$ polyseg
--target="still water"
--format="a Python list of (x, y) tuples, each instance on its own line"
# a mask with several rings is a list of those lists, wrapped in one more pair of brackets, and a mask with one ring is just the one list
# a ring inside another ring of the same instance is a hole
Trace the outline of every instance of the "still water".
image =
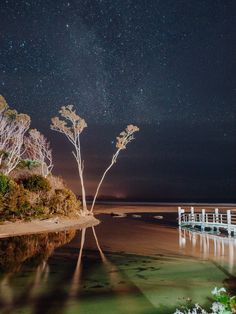
[(176, 214), (162, 213), (163, 219), (155, 219), (156, 214), (129, 215), (125, 218), (115, 218), (109, 215), (100, 215), (101, 224), (95, 227), (81, 230), (72, 230), (54, 233), (7, 238), (0, 240), (0, 314), (16, 313), (39, 314), (45, 313), (60, 314), (78, 313), (89, 314), (103, 313), (124, 314), (128, 313), (147, 314), (157, 313), (164, 314), (173, 313), (176, 308), (190, 299), (203, 305), (209, 306), (212, 288), (225, 286), (232, 294), (236, 294), (236, 238), (218, 237), (213, 234), (204, 234), (193, 231), (181, 230), (176, 226)]

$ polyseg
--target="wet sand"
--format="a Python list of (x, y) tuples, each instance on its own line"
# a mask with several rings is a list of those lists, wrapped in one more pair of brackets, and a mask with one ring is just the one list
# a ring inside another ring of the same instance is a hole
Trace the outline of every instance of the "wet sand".
[(7, 222), (1, 225), (0, 226), (0, 238), (4, 238), (14, 236), (32, 234), (47, 232), (54, 232), (66, 230), (71, 229), (80, 229), (90, 227), (99, 224), (99, 220), (92, 216), (81, 217), (72, 219), (66, 218), (53, 218), (42, 220), (36, 220), (29, 222)]

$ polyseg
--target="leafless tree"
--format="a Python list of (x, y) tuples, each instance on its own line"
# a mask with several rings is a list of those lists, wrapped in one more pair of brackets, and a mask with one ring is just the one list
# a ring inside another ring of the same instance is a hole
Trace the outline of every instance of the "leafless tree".
[(31, 160), (36, 161), (40, 164), (41, 174), (42, 176), (47, 177), (51, 172), (53, 168), (52, 157), (52, 151), (50, 148), (50, 144), (47, 140), (44, 135), (40, 133), (37, 129), (31, 129), (29, 132), (29, 136), (25, 138), (26, 157)]
[(111, 168), (116, 162), (119, 155), (120, 151), (126, 149), (127, 144), (133, 140), (134, 140), (134, 133), (140, 130), (139, 129), (137, 126), (136, 126), (131, 124), (127, 126), (125, 130), (120, 133), (120, 135), (115, 139), (117, 139), (116, 146), (117, 150), (115, 154), (113, 156), (111, 162), (104, 172), (100, 181), (97, 187), (96, 191), (92, 204), (90, 211), (93, 212), (93, 209), (101, 186), (104, 180), (106, 175)]
[(25, 134), (29, 128), (30, 124), (30, 117), (25, 114), (19, 113), (15, 110), (9, 109), (7, 104), (4, 98), (0, 95), (0, 162), (1, 170), (3, 173), (8, 175), (19, 163), (24, 152), (23, 146)]
[(82, 161), (81, 152), (80, 135), (84, 129), (87, 125), (84, 119), (77, 115), (71, 104), (66, 106), (62, 106), (59, 112), (62, 118), (56, 117), (52, 118), (51, 129), (65, 135), (74, 148), (74, 150), (72, 153), (76, 161), (78, 169), (80, 180), (82, 190), (82, 194), (83, 214), (85, 214), (89, 211), (87, 210), (86, 197), (83, 175), (84, 166), (84, 162)]

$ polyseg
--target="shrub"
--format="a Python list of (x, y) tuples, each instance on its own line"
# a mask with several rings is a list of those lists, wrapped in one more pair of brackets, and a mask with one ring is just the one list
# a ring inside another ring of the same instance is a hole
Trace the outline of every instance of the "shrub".
[(8, 177), (3, 174), (0, 174), (0, 193), (4, 195), (6, 193), (9, 191), (9, 181), (10, 181)]
[(25, 160), (21, 160), (18, 165), (17, 167), (20, 168), (26, 168), (30, 170), (34, 168), (36, 168), (40, 166), (40, 163), (37, 161), (36, 160), (24, 159)]
[(9, 180), (9, 190), (5, 195), (3, 201), (4, 213), (3, 211), (4, 216), (15, 217), (22, 217), (30, 209), (30, 205), (27, 199), (27, 192), (22, 186), (11, 180), (10, 182)]
[(33, 175), (29, 177), (22, 180), (22, 183), (25, 189), (26, 189), (33, 192), (39, 192), (41, 191), (46, 192), (50, 190), (51, 188), (49, 181), (47, 179), (40, 175)]
[(78, 201), (75, 195), (71, 190), (65, 189), (57, 189), (56, 188), (55, 193), (51, 199), (50, 204), (50, 209), (51, 213), (55, 213), (65, 215), (75, 214), (80, 208), (81, 203)]

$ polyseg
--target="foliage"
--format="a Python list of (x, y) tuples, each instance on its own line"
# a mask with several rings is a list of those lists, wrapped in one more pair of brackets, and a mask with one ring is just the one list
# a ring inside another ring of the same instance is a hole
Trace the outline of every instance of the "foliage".
[(4, 206), (4, 215), (8, 217), (23, 217), (30, 208), (29, 202), (27, 200), (27, 191), (25, 191), (23, 187), (12, 180), (9, 183), (9, 190), (5, 195), (3, 201), (2, 199)]
[(23, 183), (24, 188), (32, 192), (41, 192), (39, 191), (45, 192), (49, 191), (51, 187), (49, 182), (47, 179), (40, 175), (33, 175), (29, 177), (22, 180), (22, 185)]
[(51, 199), (49, 208), (50, 208), (51, 213), (57, 214), (68, 215), (78, 212), (81, 204), (77, 199), (75, 195), (71, 190), (67, 189), (57, 189), (56, 188), (55, 193)]
[(29, 159), (24, 159), (20, 161), (18, 165), (19, 168), (26, 168), (30, 170), (39, 166), (40, 165), (38, 161)]
[(9, 191), (9, 179), (6, 175), (2, 174), (0, 174), (0, 193), (3, 194), (4, 194)]
[[(58, 215), (71, 216), (77, 215), (81, 205), (72, 191), (66, 188), (61, 178), (50, 175), (47, 179), (39, 175), (31, 175), (23, 179), (18, 181), (18, 183), (11, 178), (4, 175), (0, 175), (0, 221), (20, 219), (28, 220), (33, 218), (50, 217), (55, 214)], [(8, 182), (8, 189), (6, 183), (6, 182)]]
[(133, 140), (134, 140), (134, 136), (133, 135), (134, 133), (139, 131), (139, 128), (136, 126), (131, 124), (127, 126), (125, 130), (120, 133), (120, 135), (115, 139), (117, 139), (116, 148), (122, 150), (126, 149), (127, 144)]
[(215, 287), (212, 291), (212, 293), (214, 301), (210, 309), (210, 312), (208, 312), (204, 309), (198, 304), (196, 304), (192, 307), (191, 308), (187, 307), (183, 307), (183, 310), (181, 310), (177, 309), (174, 314), (231, 314), (236, 313), (236, 296), (230, 297), (230, 295), (226, 292), (225, 288), (221, 288), (219, 289)]
[(52, 158), (52, 151), (50, 148), (50, 144), (47, 140), (44, 135), (40, 133), (37, 129), (31, 129), (29, 132), (28, 136), (25, 138), (25, 142), (24, 142), (26, 150), (25, 154), (29, 159), (37, 162), (40, 166), (41, 175), (46, 178), (51, 172), (53, 167)]

